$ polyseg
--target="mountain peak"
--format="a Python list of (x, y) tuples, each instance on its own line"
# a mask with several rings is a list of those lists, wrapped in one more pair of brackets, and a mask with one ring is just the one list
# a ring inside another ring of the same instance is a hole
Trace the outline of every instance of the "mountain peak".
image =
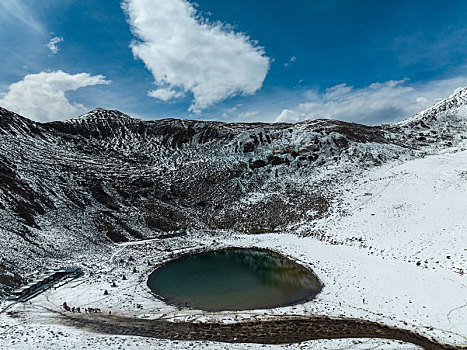
[(140, 120), (132, 117), (122, 112), (117, 110), (110, 110), (99, 107), (92, 110), (87, 113), (75, 118), (67, 120), (66, 122), (94, 121), (105, 120), (112, 120), (116, 121), (119, 120), (123, 121)]
[(455, 95), (462, 96), (460, 95), (464, 96), (467, 96), (467, 86), (466, 86), (462, 88), (458, 88), (453, 95), (454, 97)]
[(36, 130), (37, 123), (31, 120), (17, 114), (16, 113), (2, 107), (0, 107), (0, 133), (5, 132), (10, 133), (13, 129), (17, 131), (21, 129), (23, 133), (27, 134), (32, 130)]
[(101, 107), (98, 107), (94, 109), (87, 113), (92, 113), (103, 112), (108, 111), (108, 110)]
[[(415, 123), (424, 122), (433, 122), (441, 118), (446, 118), (446, 113), (453, 112), (462, 108), (467, 108), (467, 86), (465, 87), (456, 89), (454, 93), (451, 95), (432, 106), (422, 111), (407, 119), (396, 124), (396, 125), (403, 126)], [(467, 116), (467, 114), (463, 113), (456, 113), (463, 117)]]

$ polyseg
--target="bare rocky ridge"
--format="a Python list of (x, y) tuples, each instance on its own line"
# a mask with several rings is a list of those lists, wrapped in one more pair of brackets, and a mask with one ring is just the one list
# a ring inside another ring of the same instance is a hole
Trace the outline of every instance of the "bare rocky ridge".
[(170, 119), (154, 121), (144, 121), (130, 117), (118, 111), (97, 109), (75, 119), (61, 122), (36, 123), (0, 107), (0, 243), (3, 248), (0, 254), (0, 294), (4, 294), (21, 282), (19, 273), (41, 267), (44, 261), (57, 261), (79, 255), (87, 249), (106, 249), (109, 242), (121, 242), (162, 236), (186, 229), (229, 230), (246, 233), (286, 231), (294, 224), (304, 221), (312, 221), (339, 209), (338, 183), (370, 167), (377, 166), (394, 159), (416, 157), (464, 142), (466, 137), (466, 88), (449, 98), (401, 123), (381, 126), (369, 126), (330, 120), (308, 121), (296, 124), (238, 124)]

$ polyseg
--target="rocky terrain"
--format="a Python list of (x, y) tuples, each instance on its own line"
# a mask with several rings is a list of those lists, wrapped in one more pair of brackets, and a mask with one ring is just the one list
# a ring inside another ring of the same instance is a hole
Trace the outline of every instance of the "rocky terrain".
[[(57, 262), (89, 250), (103, 249), (111, 243), (181, 235), (188, 230), (229, 230), (240, 233), (251, 234), (291, 231), (300, 222), (312, 222), (340, 210), (340, 193), (336, 192), (339, 184), (344, 183), (367, 169), (398, 159), (409, 159), (440, 151), (445, 148), (463, 144), (466, 138), (467, 122), (467, 87), (406, 121), (391, 125), (368, 126), (331, 120), (316, 120), (293, 124), (239, 124), (171, 119), (152, 121), (136, 119), (115, 110), (96, 109), (80, 117), (62, 122), (37, 123), (0, 107), (0, 243), (3, 248), (0, 254), (0, 292), (3, 296), (12, 288), (22, 283), (21, 273), (39, 269), (47, 262)], [(312, 230), (301, 235), (317, 234)]]
[[(281, 348), (263, 343), (299, 342), (286, 348), (399, 349), (429, 348), (465, 348), (467, 344), (467, 308), (465, 274), (467, 243), (465, 213), (467, 202), (467, 92), (467, 87), (403, 122), (378, 126), (370, 126), (320, 119), (294, 124), (235, 124), (182, 120), (142, 121), (115, 111), (97, 109), (73, 120), (40, 124), (0, 108), (0, 336), (0, 347), (15, 349), (60, 348), (139, 348), (143, 346), (180, 349)], [(268, 249), (288, 257), (315, 272), (325, 288), (312, 300), (300, 304), (265, 310), (211, 312), (175, 307), (154, 296), (146, 286), (147, 277), (156, 267), (179, 255), (226, 247), (252, 247)], [(85, 276), (50, 288), (26, 303), (11, 303), (2, 299), (12, 289), (52, 267), (81, 266)], [(103, 314), (88, 315), (63, 312), (63, 301), (75, 306), (102, 308)], [(326, 339), (357, 336), (357, 340)], [(264, 334), (264, 327), (277, 330)], [(323, 329), (322, 320), (330, 321)]]

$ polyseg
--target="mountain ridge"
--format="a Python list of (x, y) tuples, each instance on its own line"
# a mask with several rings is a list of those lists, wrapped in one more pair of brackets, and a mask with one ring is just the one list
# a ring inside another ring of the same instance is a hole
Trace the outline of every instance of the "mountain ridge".
[[(0, 107), (0, 242), (6, 249), (1, 253), (0, 280), (2, 294), (19, 283), (18, 273), (36, 268), (46, 261), (62, 261), (78, 256), (83, 249), (107, 249), (109, 243), (160, 237), (177, 230), (230, 231), (246, 233), (279, 232), (291, 230), (302, 222), (312, 222), (339, 210), (340, 184), (351, 181), (366, 169), (396, 160), (401, 161), (461, 144), (465, 141), (464, 116), (455, 114), (459, 106), (453, 103), (451, 110), (437, 112), (436, 123), (420, 125), (420, 120), (414, 123), (371, 126), (332, 120), (315, 120), (295, 124), (233, 123), (171, 119), (144, 121), (114, 110), (96, 109), (82, 116), (66, 121), (37, 123)], [(453, 114), (454, 127), (435, 129), (446, 120), (444, 112)], [(30, 259), (16, 263), (10, 258), (18, 251), (23, 251)]]

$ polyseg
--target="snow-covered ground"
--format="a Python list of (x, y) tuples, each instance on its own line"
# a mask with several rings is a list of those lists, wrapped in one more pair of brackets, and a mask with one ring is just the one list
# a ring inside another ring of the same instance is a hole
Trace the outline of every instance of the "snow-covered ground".
[[(86, 255), (77, 264), (82, 265), (86, 273), (84, 277), (46, 292), (27, 303), (20, 303), (0, 315), (0, 347), (10, 349), (67, 348), (140, 348), (146, 346), (175, 349), (187, 348), (236, 349), (254, 348), (275, 349), (279, 346), (172, 341), (134, 337), (100, 335), (64, 326), (56, 313), (65, 300), (70, 306), (99, 307), (104, 312), (111, 310), (113, 314), (145, 318), (162, 318), (175, 321), (188, 320), (196, 322), (230, 322), (246, 319), (259, 319), (291, 315), (327, 315), (368, 319), (415, 331), (444, 343), (467, 346), (467, 151), (447, 150), (443, 153), (401, 163), (395, 162), (370, 170), (353, 182), (342, 185), (343, 205), (330, 216), (317, 222), (301, 224), (291, 233), (252, 235), (243, 235), (226, 232), (193, 233), (182, 237), (116, 245), (112, 252)], [(251, 246), (269, 248), (288, 256), (312, 268), (326, 286), (313, 302), (275, 309), (243, 312), (206, 312), (195, 310), (180, 310), (152, 297), (144, 281), (156, 264), (166, 261), (172, 254), (199, 249), (211, 249), (225, 246)], [(285, 347), (290, 349), (416, 349), (414, 345), (385, 340), (352, 339), (310, 341)], [(118, 287), (111, 287), (112, 281), (116, 281)], [(107, 288), (109, 295), (103, 296)]]

